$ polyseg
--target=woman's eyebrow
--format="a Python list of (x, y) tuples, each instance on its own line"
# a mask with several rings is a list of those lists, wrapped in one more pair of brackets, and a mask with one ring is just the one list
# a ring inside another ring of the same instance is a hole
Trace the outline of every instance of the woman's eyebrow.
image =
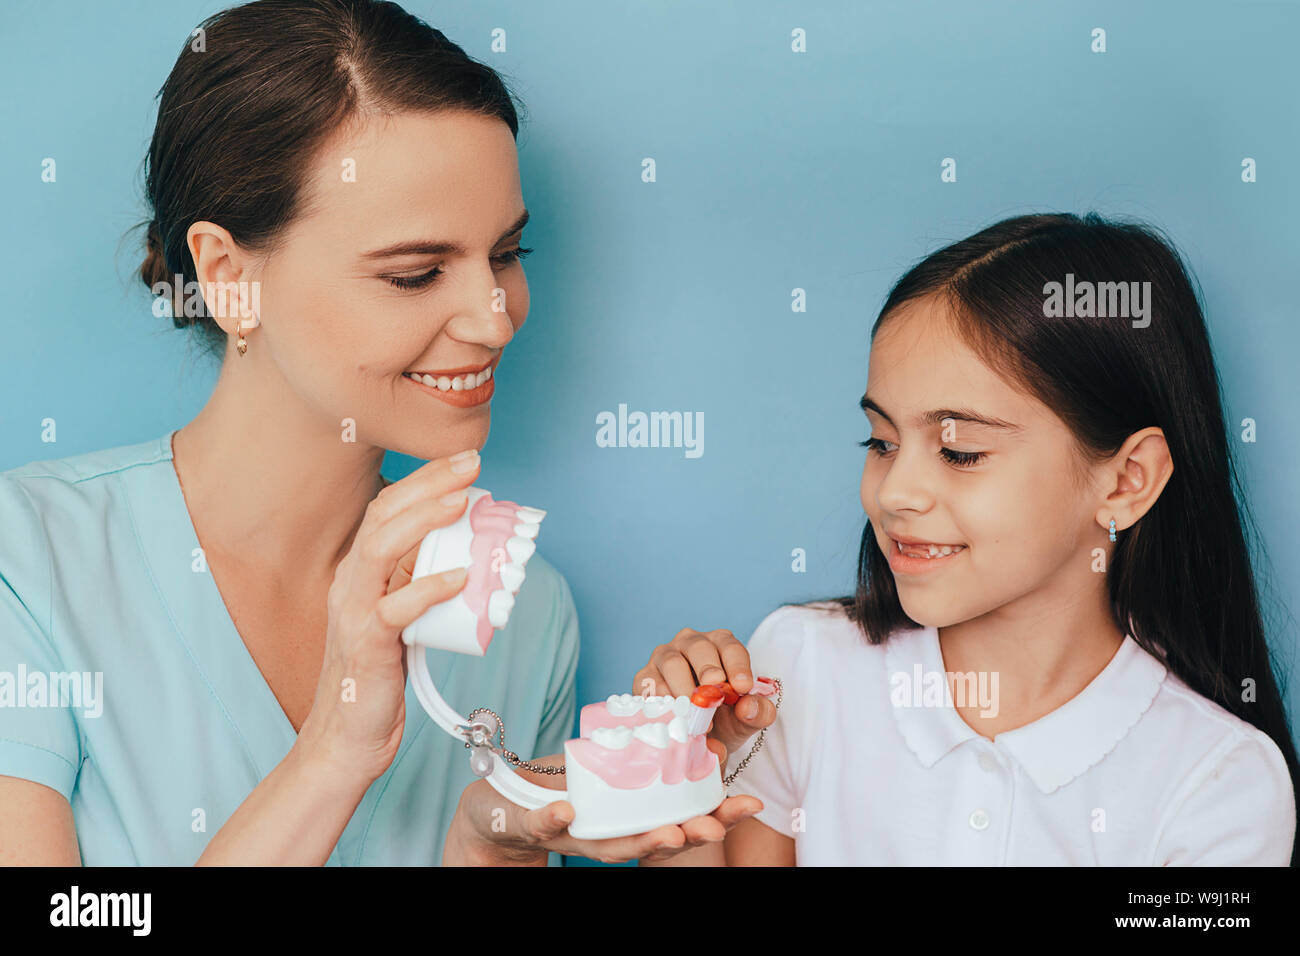
[[(422, 240), (407, 240), (364, 253), (362, 257), (367, 260), (380, 259), (404, 255), (463, 255), (466, 249), (458, 243), (446, 241)], [(531, 215), (526, 208), (513, 224), (498, 238), (497, 243), (524, 228)]]
[[(915, 423), (918, 427), (938, 425), (949, 419), (1011, 431), (1021, 431), (1023, 427), (995, 417), (987, 416), (970, 409), (940, 409), (924, 413), (915, 419)], [(870, 410), (881, 416), (891, 425), (895, 425), (893, 419), (872, 399), (864, 395), (860, 401), (860, 406), (864, 412)]]

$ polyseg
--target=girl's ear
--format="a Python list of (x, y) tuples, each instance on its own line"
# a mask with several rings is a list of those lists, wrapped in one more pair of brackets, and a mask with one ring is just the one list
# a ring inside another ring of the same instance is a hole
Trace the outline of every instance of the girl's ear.
[(1101, 527), (1108, 528), (1111, 518), (1115, 520), (1117, 530), (1122, 530), (1133, 526), (1150, 510), (1167, 484), (1173, 472), (1173, 463), (1162, 429), (1153, 426), (1136, 432), (1128, 439), (1106, 467), (1107, 483), (1109, 487), (1105, 505), (1098, 512), (1096, 518)]

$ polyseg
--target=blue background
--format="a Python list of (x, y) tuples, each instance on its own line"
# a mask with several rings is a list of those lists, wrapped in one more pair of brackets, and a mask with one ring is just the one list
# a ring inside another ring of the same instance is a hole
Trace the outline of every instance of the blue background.
[[(1299, 607), (1300, 545), (1294, 489), (1300, 434), (1296, 384), (1295, 212), (1300, 209), (1297, 37), (1300, 7), (1290, 2), (1045, 3), (821, 2), (814, 9), (778, 2), (410, 2), (404, 5), (504, 75), (529, 115), (518, 142), (529, 224), (531, 316), (503, 359), (481, 485), (549, 511), (542, 551), (569, 578), (580, 612), (583, 644), (578, 705), (626, 690), (653, 648), (684, 627), (730, 627), (743, 639), (780, 602), (849, 592), (864, 518), (858, 497), (868, 330), (890, 284), (918, 257), (1010, 214), (1056, 210), (1139, 217), (1167, 230), (1188, 258), (1202, 285), (1231, 423), (1258, 421), (1257, 444), (1236, 444), (1265, 537), (1278, 599)], [(145, 440), (188, 422), (205, 403), (217, 371), (167, 319), (158, 319), (135, 272), (142, 257), (140, 233), (125, 234), (144, 215), (141, 169), (156, 113), (155, 95), (190, 29), (227, 3), (7, 3), (3, 23), (0, 188), (4, 211), (0, 468)], [(704, 412), (704, 456), (688, 460), (683, 449), (597, 448), (596, 415), (623, 403), (632, 410)], [(1297, 647), (1294, 619), (1284, 615), (1270, 636), (1286, 665)], [(390, 454), (384, 473), (400, 478), (419, 462)], [(58, 420), (58, 445), (40, 443), (42, 418)], [(44, 156), (58, 159), (58, 184), (40, 182)], [(1107, 53), (1090, 52), (1092, 28), (1107, 30)], [(957, 159), (957, 183), (939, 181), (944, 157)], [(807, 53), (791, 52), (792, 28), (807, 30)], [(642, 158), (657, 160), (657, 183), (641, 182)], [(494, 27), (507, 30), (507, 53), (490, 52)], [(1241, 160), (1257, 160), (1258, 182), (1241, 182)], [(791, 312), (793, 288), (807, 290), (807, 313)], [(791, 571), (793, 548), (807, 550), (807, 573)]]

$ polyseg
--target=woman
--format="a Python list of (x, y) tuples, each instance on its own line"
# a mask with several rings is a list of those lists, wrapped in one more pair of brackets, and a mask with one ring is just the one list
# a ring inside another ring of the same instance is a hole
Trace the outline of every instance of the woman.
[[(527, 218), (517, 173), (515, 106), (497, 75), (397, 5), (363, 0), (291, 0), (245, 5), (212, 16), (181, 53), (164, 87), (147, 163), (147, 193), (154, 212), (142, 279), (171, 304), (176, 326), (195, 326), (225, 358), (213, 395), (194, 421), (156, 440), (14, 469), (0, 476), (0, 671), (25, 674), (23, 706), (0, 710), (0, 861), (55, 864), (436, 864), (470, 772), (464, 747), (436, 729), (406, 689), (400, 630), (428, 607), (459, 592), (464, 572), (409, 580), (423, 535), (458, 519), (479, 468), (499, 359), (529, 311), (520, 240)], [(454, 707), (494, 706), (503, 716), (516, 752), (553, 755), (571, 732), (579, 627), (565, 580), (536, 556), (507, 627), (495, 638), (492, 655), (470, 667), (452, 653), (430, 653), (431, 675)], [(563, 832), (567, 803), (515, 817), (502, 854), (492, 854), (493, 839), (458, 838), (448, 862), (548, 862), (547, 849), (624, 860), (722, 831), (714, 818), (617, 841), (581, 843)], [(385, 448), (430, 461), (391, 486), (379, 475)], [(465, 800), (466, 820), (481, 820), (488, 804)], [(85, 700), (62, 693), (84, 676)]]

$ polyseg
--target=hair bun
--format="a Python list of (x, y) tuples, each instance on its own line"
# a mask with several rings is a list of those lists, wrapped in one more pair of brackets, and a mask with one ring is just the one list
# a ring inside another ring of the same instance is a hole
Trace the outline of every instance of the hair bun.
[(148, 225), (146, 241), (146, 254), (140, 269), (140, 277), (153, 294), (156, 283), (164, 283), (172, 293), (169, 297), (174, 325), (179, 328), (191, 324), (192, 320), (184, 315), (183, 302), (183, 289), (171, 289), (174, 277), (166, 262), (164, 248), (158, 222), (155, 218)]

